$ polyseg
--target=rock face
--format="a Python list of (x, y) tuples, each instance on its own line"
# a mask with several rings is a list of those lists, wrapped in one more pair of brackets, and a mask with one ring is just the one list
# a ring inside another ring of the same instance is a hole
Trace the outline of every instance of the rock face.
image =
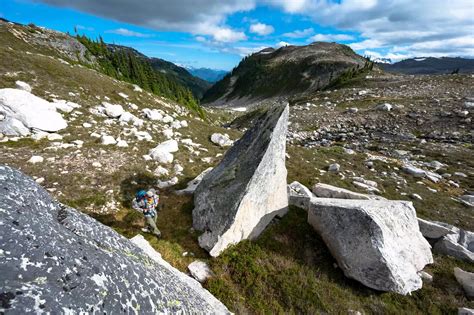
[(274, 106), (260, 116), (255, 124), (226, 154), (220, 164), (205, 176), (197, 188), (194, 195), (193, 225), (196, 230), (204, 232), (199, 238), (200, 246), (207, 250), (213, 256), (218, 256), (225, 248), (244, 239), (251, 239), (259, 235), (274, 217), (286, 213), (288, 206), (285, 159), (286, 140), (289, 106)]
[(466, 295), (470, 298), (474, 297), (474, 273), (467, 272), (455, 266), (454, 270), (454, 274), (456, 279), (461, 285), (466, 293)]
[(5, 117), (0, 121), (0, 131), (6, 135), (21, 136), (29, 134), (31, 129), (50, 132), (58, 131), (67, 127), (67, 123), (60, 114), (56, 111), (56, 107), (51, 103), (26, 91), (15, 89), (8, 88), (4, 89), (0, 89), (0, 114)]
[(351, 199), (368, 200), (375, 199), (385, 199), (385, 198), (377, 196), (363, 194), (355, 192), (345, 189), (323, 183), (319, 183), (314, 185), (312, 190), (315, 196), (323, 198), (328, 198)]
[(300, 183), (296, 181), (295, 181), (288, 185), (288, 192), (289, 204), (303, 209), (308, 211), (310, 200), (313, 196), (314, 197), (313, 193), (305, 186)]
[(419, 230), (415, 210), (410, 202), (381, 200), (353, 200), (312, 198), (308, 215), (308, 221), (322, 237), (336, 260), (346, 276), (354, 279), (373, 289), (407, 294), (422, 287), (422, 280), (418, 273), (424, 266), (433, 262), (429, 243), (425, 240)]
[(0, 166), (0, 221), (2, 225), (0, 232), (0, 286), (2, 290), (1, 308), (8, 313), (20, 314), (46, 312), (54, 314), (63, 313), (181, 313), (229, 313), (225, 306), (215, 299), (194, 280), (173, 268), (161, 260), (156, 259), (157, 253), (141, 249), (114, 231), (91, 218), (73, 209), (61, 205), (53, 200), (48, 193), (31, 179), (18, 171), (5, 166)]

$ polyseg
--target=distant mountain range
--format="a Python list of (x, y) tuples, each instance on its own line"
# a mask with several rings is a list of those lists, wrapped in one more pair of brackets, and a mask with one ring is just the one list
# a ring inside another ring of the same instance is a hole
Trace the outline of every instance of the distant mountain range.
[(262, 100), (270, 98), (288, 99), (289, 97), (300, 96), (326, 87), (338, 81), (340, 77), (348, 78), (354, 76), (368, 67), (369, 61), (356, 53), (348, 46), (334, 43), (316, 42), (305, 46), (286, 46), (278, 49), (267, 48), (244, 58), (236, 67), (221, 80), (212, 86), (204, 95), (201, 103), (213, 106), (222, 106), (231, 107), (246, 106), (251, 103), (257, 103)]
[(392, 64), (378, 62), (379, 67), (388, 72), (408, 74), (449, 74), (454, 72), (457, 73), (474, 73), (474, 59), (464, 58), (456, 57), (458, 58), (446, 57), (437, 58), (433, 57), (418, 57), (400, 61)]
[(223, 70), (219, 70), (207, 68), (199, 68), (187, 67), (186, 69), (194, 76), (202, 79), (209, 82), (214, 83), (222, 79), (228, 72), (228, 71)]

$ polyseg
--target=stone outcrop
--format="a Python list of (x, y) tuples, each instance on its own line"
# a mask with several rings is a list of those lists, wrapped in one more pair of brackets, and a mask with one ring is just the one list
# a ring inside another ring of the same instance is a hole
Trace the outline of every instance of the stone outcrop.
[(419, 230), (416, 214), (411, 202), (380, 200), (355, 200), (312, 198), (310, 202), (310, 208), (308, 212), (308, 221), (322, 237), (340, 267), (346, 276), (354, 279), (373, 289), (407, 294), (422, 287), (422, 280), (418, 272), (433, 261), (429, 243), (425, 240)]
[(362, 194), (345, 189), (330, 185), (322, 183), (318, 183), (313, 186), (312, 192), (313, 192), (315, 196), (323, 198), (331, 198), (348, 199), (371, 200), (382, 200), (386, 198), (378, 196)]
[(450, 229), (454, 232), (444, 236), (435, 243), (433, 247), (433, 251), (437, 253), (447, 255), (463, 260), (474, 263), (474, 233), (469, 231), (463, 230), (445, 223), (438, 223), (441, 224)]
[(459, 284), (461, 284), (461, 285), (469, 298), (474, 298), (474, 273), (467, 272), (455, 266), (454, 271), (454, 275)]
[(289, 205), (295, 206), (301, 208), (308, 211), (310, 199), (315, 196), (313, 194), (307, 187), (296, 181), (295, 181), (288, 185), (288, 193)]
[(30, 134), (31, 130), (53, 132), (61, 130), (67, 127), (67, 123), (60, 114), (56, 110), (56, 106), (49, 102), (26, 91), (17, 89), (6, 88), (0, 90), (0, 123), (0, 132), (7, 135), (18, 136), (24, 136)]
[(54, 314), (67, 313), (99, 313), (118, 314), (141, 313), (145, 314), (184, 313), (229, 313), (226, 307), (200, 286), (198, 282), (175, 269), (161, 259), (157, 253), (139, 237), (133, 243), (90, 217), (56, 202), (32, 179), (9, 167), (0, 166), (0, 221), (2, 225), (0, 232), (0, 284), (2, 295), (0, 308), (7, 313), (20, 314), (45, 312)]
[(228, 150), (220, 164), (205, 176), (197, 188), (194, 195), (193, 225), (196, 230), (204, 232), (199, 238), (199, 244), (213, 256), (218, 256), (225, 248), (244, 239), (251, 239), (259, 235), (274, 217), (286, 213), (288, 206), (285, 159), (286, 139), (289, 109), (288, 105), (284, 106), (279, 105), (271, 108), (262, 114), (252, 128)]

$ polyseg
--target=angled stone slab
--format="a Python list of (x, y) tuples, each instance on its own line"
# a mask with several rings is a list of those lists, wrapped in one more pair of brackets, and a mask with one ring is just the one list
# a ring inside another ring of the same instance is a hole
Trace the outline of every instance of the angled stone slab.
[(217, 256), (227, 247), (244, 239), (251, 239), (257, 237), (274, 217), (286, 213), (288, 205), (285, 159), (286, 141), (289, 107), (285, 105), (272, 107), (261, 115), (252, 128), (245, 133), (225, 155), (220, 164), (204, 177), (194, 193), (193, 225), (196, 230), (204, 232), (199, 238), (199, 245), (208, 251), (211, 256)]
[(382, 291), (390, 291), (406, 295), (422, 287), (422, 280), (418, 272), (422, 270), (424, 266), (433, 262), (430, 245), (420, 232), (414, 207), (411, 202), (382, 200), (360, 200), (313, 198), (310, 201), (310, 208), (308, 212), (308, 221), (321, 236), (346, 276), (354, 279), (371, 288)]
[(88, 216), (54, 201), (48, 193), (32, 179), (9, 167), (0, 165), (0, 275), (1, 299), (0, 312), (16, 314), (41, 313), (61, 314), (65, 313), (150, 314), (224, 314), (229, 313), (226, 307), (200, 286), (196, 281), (181, 273), (159, 258), (159, 254), (150, 247), (142, 246), (144, 239), (134, 238), (139, 247), (110, 228), (105, 226)]

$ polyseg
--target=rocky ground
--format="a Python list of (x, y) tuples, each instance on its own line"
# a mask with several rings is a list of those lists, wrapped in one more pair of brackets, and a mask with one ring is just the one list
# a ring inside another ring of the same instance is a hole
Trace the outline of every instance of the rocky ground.
[[(0, 28), (0, 88), (27, 88), (21, 81), (31, 87), (31, 93), (63, 108), (59, 110), (68, 127), (55, 133), (21, 137), (0, 135), (0, 163), (12, 166), (31, 176), (62, 202), (89, 214), (128, 237), (136, 236), (143, 225), (142, 218), (130, 208), (130, 201), (136, 189), (150, 186), (161, 187), (163, 207), (157, 222), (164, 239), (158, 240), (146, 235), (151, 244), (174, 266), (183, 271), (197, 258), (209, 263), (214, 276), (203, 285), (235, 313), (352, 313), (377, 314), (424, 313), (443, 314), (456, 312), (458, 307), (474, 307), (454, 277), (454, 266), (473, 273), (473, 265), (449, 257), (434, 255), (434, 264), (425, 269), (434, 279), (409, 296), (374, 291), (344, 277), (322, 240), (307, 222), (307, 213), (295, 207), (281, 220), (275, 220), (256, 242), (244, 242), (227, 250), (216, 259), (211, 259), (197, 244), (198, 235), (192, 228), (192, 198), (173, 193), (202, 171), (217, 164), (232, 142), (223, 135), (227, 133), (231, 140), (239, 139), (243, 130), (224, 127), (242, 113), (207, 109), (207, 119), (201, 119), (184, 107), (98, 73), (78, 63), (59, 52), (20, 38)], [(296, 180), (310, 187), (317, 183), (325, 183), (363, 193), (369, 193), (387, 198), (413, 201), (418, 217), (449, 223), (468, 230), (474, 230), (473, 206), (463, 196), (472, 194), (474, 184), (472, 87), (474, 78), (467, 75), (423, 76), (396, 76), (374, 71), (365, 77), (333, 90), (320, 92), (307, 99), (291, 103), (287, 155), (288, 183)], [(165, 142), (157, 151), (150, 151)]]

